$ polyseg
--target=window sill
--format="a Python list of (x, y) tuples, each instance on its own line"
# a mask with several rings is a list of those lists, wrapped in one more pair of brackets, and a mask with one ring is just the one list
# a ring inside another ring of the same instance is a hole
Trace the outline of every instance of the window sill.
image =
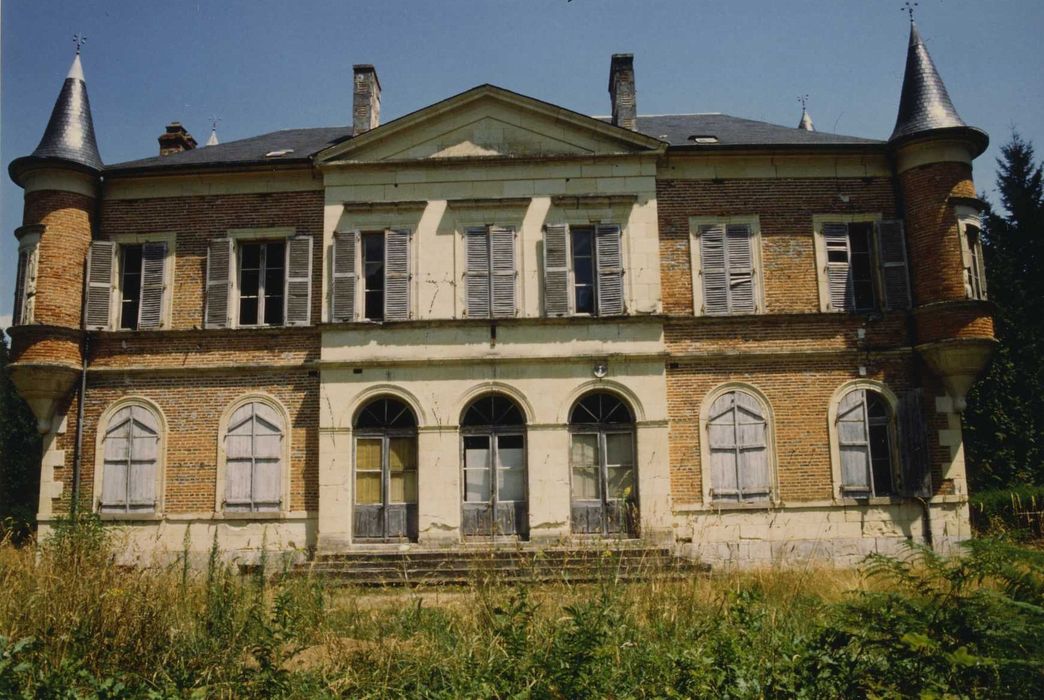
[(860, 506), (873, 506), (896, 505), (904, 503), (914, 499), (895, 496), (884, 496), (862, 497), (843, 496), (835, 500), (839, 505)]
[(148, 513), (126, 513), (104, 512), (96, 512), (99, 521), (145, 522), (151, 522), (162, 521), (164, 518), (162, 514), (154, 512)]
[(681, 504), (675, 507), (676, 512), (700, 512), (709, 513), (739, 511), (767, 511), (781, 508), (784, 504), (773, 500), (741, 503), (727, 501), (712, 501), (705, 503)]
[(214, 514), (214, 520), (280, 520), (285, 518), (286, 514), (281, 511), (261, 511), (247, 512), (249, 511), (237, 512), (222, 511)]

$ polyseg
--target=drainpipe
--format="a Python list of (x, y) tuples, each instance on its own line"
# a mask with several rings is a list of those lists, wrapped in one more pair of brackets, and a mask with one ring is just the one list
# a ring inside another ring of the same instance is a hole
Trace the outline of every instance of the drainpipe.
[(83, 366), (81, 373), (80, 390), (79, 392), (72, 480), (72, 493), (71, 514), (74, 520), (77, 514), (79, 498), (84, 415), (85, 411), (85, 401), (89, 346), (89, 334), (85, 334), (83, 348)]
[(922, 519), (924, 543), (930, 551), (934, 549), (929, 500), (923, 497), (915, 497), (920, 504), (922, 509)]

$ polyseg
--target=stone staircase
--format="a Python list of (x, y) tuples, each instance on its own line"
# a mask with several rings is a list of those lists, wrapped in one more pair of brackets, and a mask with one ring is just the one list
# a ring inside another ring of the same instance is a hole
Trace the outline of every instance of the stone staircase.
[(558, 582), (581, 583), (608, 581), (640, 581), (654, 579), (684, 579), (710, 571), (708, 565), (674, 556), (668, 548), (617, 544), (595, 547), (537, 547), (526, 546), (443, 549), (377, 550), (317, 555), (310, 561), (298, 564), (289, 572), (291, 576), (316, 576), (335, 584), (367, 587), (394, 586), (466, 585), (480, 583)]

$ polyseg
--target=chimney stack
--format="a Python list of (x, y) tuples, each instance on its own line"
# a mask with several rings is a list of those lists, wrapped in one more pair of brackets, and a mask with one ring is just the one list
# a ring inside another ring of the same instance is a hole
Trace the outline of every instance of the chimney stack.
[(353, 86), (353, 135), (357, 136), (378, 126), (380, 114), (380, 84), (374, 66), (369, 64), (358, 64), (353, 66), (354, 75)]
[(196, 141), (186, 130), (180, 122), (175, 121), (170, 123), (166, 126), (166, 131), (158, 139), (160, 147), (160, 156), (164, 156), (195, 149), (197, 145)]
[(633, 54), (612, 54), (609, 83), (612, 112), (612, 124), (626, 129), (637, 130), (637, 116), (635, 82), (633, 62)]

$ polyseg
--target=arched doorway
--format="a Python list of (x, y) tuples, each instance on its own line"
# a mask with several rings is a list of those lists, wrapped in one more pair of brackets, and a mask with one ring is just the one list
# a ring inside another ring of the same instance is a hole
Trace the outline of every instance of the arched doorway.
[(417, 425), (413, 410), (399, 399), (382, 397), (370, 401), (357, 414), (354, 426), (354, 482), (353, 539), (364, 541), (416, 541), (418, 532), (417, 503)]
[(498, 536), (510, 536), (524, 538), (528, 536), (528, 508), (524, 413), (514, 401), (500, 394), (488, 394), (474, 400), (464, 411), (461, 421), (463, 503), (462, 524), (464, 536), (470, 538), (494, 538)]
[(635, 427), (632, 411), (619, 397), (606, 392), (592, 392), (580, 398), (569, 413), (572, 533), (635, 537), (638, 529), (638, 500), (635, 458)]

